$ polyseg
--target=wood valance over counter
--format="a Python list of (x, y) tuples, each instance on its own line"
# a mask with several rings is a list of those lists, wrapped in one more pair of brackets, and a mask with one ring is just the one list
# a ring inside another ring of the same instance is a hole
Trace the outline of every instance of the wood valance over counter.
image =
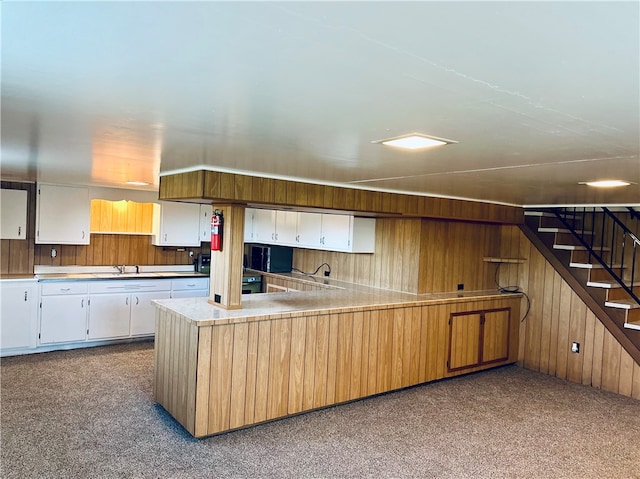
[(418, 217), (507, 224), (522, 224), (524, 220), (523, 209), (519, 207), (457, 199), (443, 198), (368, 190), (310, 183), (204, 170), (172, 174), (160, 177), (159, 200), (182, 201), (212, 204), (218, 202), (235, 202), (243, 204), (334, 211), (338, 210), (358, 215)]
[(195, 437), (202, 437), (439, 379), (515, 362), (517, 358), (520, 294), (502, 294), (492, 291), (420, 295), (378, 290), (366, 287), (332, 288), (314, 291), (245, 295), (242, 310), (224, 310), (209, 304), (205, 298), (157, 300), (154, 399)]

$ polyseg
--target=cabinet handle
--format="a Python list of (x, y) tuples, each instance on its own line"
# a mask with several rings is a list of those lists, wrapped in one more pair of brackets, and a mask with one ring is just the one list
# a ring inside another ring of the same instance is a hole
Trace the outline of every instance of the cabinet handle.
[(27, 301), (28, 299), (28, 291), (25, 291), (24, 297), (24, 301)]
[(82, 239), (86, 238), (85, 237), (85, 231), (82, 231)]
[(82, 298), (81, 301), (81, 308), (84, 308), (84, 298)]
[(70, 291), (70, 288), (60, 288), (61, 293), (62, 292), (66, 292)]
[(136, 295), (136, 305), (140, 304), (139, 303), (139, 299)]
[(166, 243), (167, 239), (167, 233), (165, 233), (164, 236), (164, 240)]
[(126, 297), (126, 302), (125, 300), (127, 307), (129, 304), (129, 297)]
[(18, 229), (18, 236), (21, 236), (21, 226), (19, 226)]
[(271, 235), (271, 239), (274, 240), (275, 240), (275, 233), (272, 233)]

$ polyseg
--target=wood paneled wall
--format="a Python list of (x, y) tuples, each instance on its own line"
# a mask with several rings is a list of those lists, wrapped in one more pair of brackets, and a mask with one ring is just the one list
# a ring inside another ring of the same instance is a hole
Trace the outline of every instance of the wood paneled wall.
[[(192, 247), (180, 248), (173, 247), (169, 248), (158, 247), (151, 244), (151, 236), (147, 235), (97, 234), (91, 234), (90, 245), (35, 245), (35, 264), (51, 266), (68, 266), (72, 265), (85, 266), (94, 266), (119, 264), (136, 265), (183, 265), (192, 264), (192, 260), (189, 256), (189, 251), (194, 251), (194, 259), (203, 248)], [(56, 258), (51, 258), (51, 248), (56, 248), (57, 254)], [(203, 242), (203, 246), (209, 244)]]
[(301, 249), (296, 249), (294, 253), (294, 267), (306, 272), (312, 272), (325, 261), (332, 269), (331, 278), (380, 288), (418, 293), (456, 291), (458, 284), (464, 284), (464, 290), (475, 290), (494, 289), (494, 265), (483, 262), (483, 257), (496, 255), (500, 248), (501, 226), (482, 224), (421, 219), (377, 218), (376, 223), (375, 254), (352, 254)]
[[(634, 398), (640, 399), (640, 367), (605, 328), (593, 313), (521, 232), (514, 226), (504, 226), (501, 245), (501, 255), (526, 258), (525, 263), (501, 266), (500, 281), (502, 285), (519, 285), (530, 298), (531, 304), (529, 313), (520, 326), (519, 363), (523, 367), (571, 381), (591, 386)], [(580, 342), (580, 353), (571, 353), (571, 342)], [(526, 309), (526, 301), (520, 306), (523, 313)]]
[(517, 207), (454, 199), (432, 197), (366, 190), (250, 176), (237, 174), (202, 170), (165, 176), (160, 178), (159, 199), (164, 200), (191, 201), (204, 203), (227, 202), (261, 205), (272, 205), (367, 213), (379, 215), (403, 215), (407, 217), (422, 217), (518, 224), (523, 223), (523, 209)]

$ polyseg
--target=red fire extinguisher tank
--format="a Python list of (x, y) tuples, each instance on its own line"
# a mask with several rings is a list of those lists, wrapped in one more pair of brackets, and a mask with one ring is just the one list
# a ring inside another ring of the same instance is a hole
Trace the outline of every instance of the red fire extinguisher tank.
[(215, 210), (211, 217), (211, 251), (222, 251), (223, 222), (224, 223), (223, 213), (220, 210)]

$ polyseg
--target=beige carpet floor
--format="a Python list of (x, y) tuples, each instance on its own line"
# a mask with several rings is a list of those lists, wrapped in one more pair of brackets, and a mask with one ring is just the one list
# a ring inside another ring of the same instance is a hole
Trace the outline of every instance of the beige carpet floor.
[(1, 359), (0, 476), (4, 478), (440, 478), (640, 478), (640, 402), (511, 366), (416, 387), (201, 440), (194, 439), (161, 408), (152, 399), (153, 343), (132, 344)]

